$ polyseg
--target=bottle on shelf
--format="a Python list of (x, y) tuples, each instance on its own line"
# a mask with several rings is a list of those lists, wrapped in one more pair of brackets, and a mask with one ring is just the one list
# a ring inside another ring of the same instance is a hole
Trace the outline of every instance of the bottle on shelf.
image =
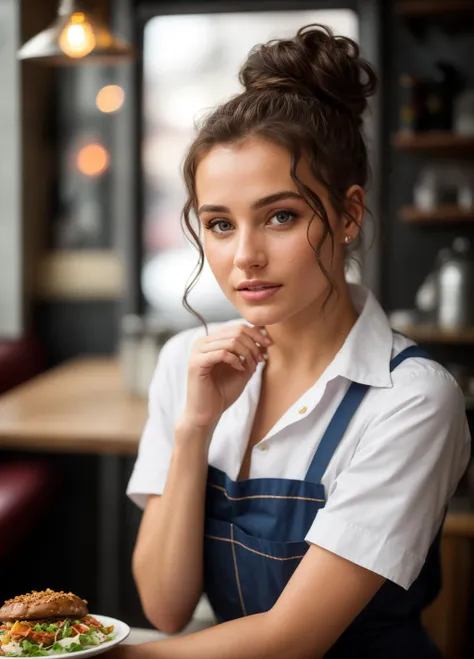
[(399, 129), (402, 134), (431, 131), (452, 131), (454, 123), (454, 104), (464, 85), (463, 78), (458, 69), (449, 62), (440, 60), (435, 63), (434, 71), (431, 77), (421, 78), (410, 73), (404, 73), (399, 80), (399, 94), (400, 100)]
[(474, 326), (474, 259), (470, 241), (464, 237), (457, 237), (453, 242), (450, 256), (440, 266), (438, 270), (438, 297), (437, 324), (443, 331), (456, 331)]

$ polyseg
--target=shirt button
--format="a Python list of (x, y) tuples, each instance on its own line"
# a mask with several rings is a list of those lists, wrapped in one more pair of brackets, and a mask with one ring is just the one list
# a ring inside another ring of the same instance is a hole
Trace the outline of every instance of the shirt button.
[(306, 407), (308, 406), (304, 406), (298, 410), (299, 414), (304, 414), (306, 413), (308, 408)]
[(269, 450), (269, 448), (267, 444), (265, 443), (260, 443), (258, 447), (260, 451), (265, 452)]

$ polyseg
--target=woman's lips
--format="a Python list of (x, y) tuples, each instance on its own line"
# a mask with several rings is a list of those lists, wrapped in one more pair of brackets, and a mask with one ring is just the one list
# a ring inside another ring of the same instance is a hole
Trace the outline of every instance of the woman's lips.
[(281, 285), (276, 286), (271, 286), (256, 290), (242, 289), (238, 290), (237, 292), (241, 297), (247, 301), (254, 302), (259, 302), (267, 299), (271, 297), (276, 294), (281, 287)]

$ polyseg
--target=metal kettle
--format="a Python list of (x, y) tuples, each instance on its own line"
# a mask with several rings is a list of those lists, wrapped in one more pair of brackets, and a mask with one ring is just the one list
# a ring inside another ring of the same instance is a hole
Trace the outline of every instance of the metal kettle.
[(464, 237), (459, 237), (454, 240), (449, 256), (444, 258), (438, 269), (437, 283), (438, 293), (437, 323), (440, 328), (446, 331), (453, 331), (474, 326), (474, 259), (470, 241)]

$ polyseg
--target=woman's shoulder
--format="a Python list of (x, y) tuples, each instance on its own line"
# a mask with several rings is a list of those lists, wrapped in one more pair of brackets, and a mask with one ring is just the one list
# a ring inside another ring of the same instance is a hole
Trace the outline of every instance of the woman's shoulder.
[[(377, 399), (375, 418), (381, 417), (386, 418), (396, 416), (404, 410), (409, 410), (422, 412), (428, 416), (441, 418), (445, 415), (465, 415), (465, 406), (464, 395), (458, 383), (449, 371), (432, 357), (428, 351), (423, 350), (426, 356), (410, 357), (400, 363), (391, 373), (392, 386), (374, 391), (373, 403)], [(408, 347), (416, 345), (412, 340), (402, 335), (394, 333), (392, 359)]]
[[(429, 388), (434, 380), (441, 380), (446, 382), (446, 387), (459, 390), (459, 385), (451, 373), (430, 354), (429, 350), (422, 348), (424, 356), (416, 357), (410, 357), (399, 364), (392, 372), (392, 381), (394, 386), (406, 383), (411, 380), (418, 380), (421, 387), (424, 383)], [(404, 351), (406, 348), (417, 345), (414, 341), (401, 334), (394, 332), (392, 355), (392, 359)]]

